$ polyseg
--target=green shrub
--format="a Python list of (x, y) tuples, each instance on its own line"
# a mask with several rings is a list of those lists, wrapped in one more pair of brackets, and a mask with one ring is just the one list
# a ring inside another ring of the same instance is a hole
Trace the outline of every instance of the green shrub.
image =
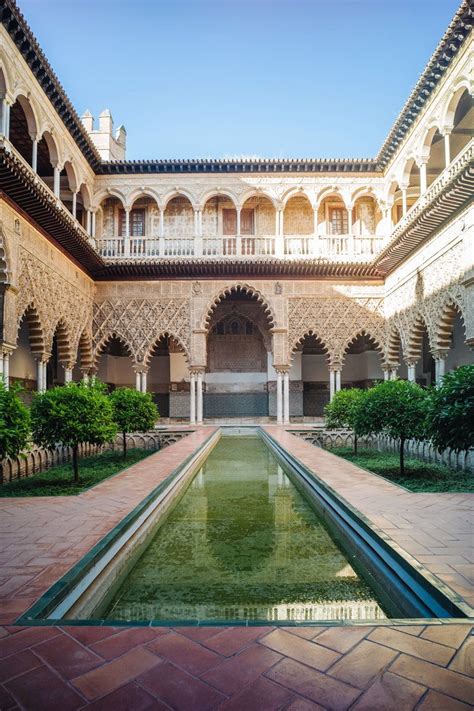
[(121, 387), (116, 389), (111, 393), (110, 398), (113, 409), (113, 417), (118, 429), (122, 433), (123, 443), (123, 456), (125, 459), (127, 450), (126, 439), (127, 432), (143, 432), (153, 428), (159, 416), (158, 410), (152, 400), (150, 393), (145, 393), (126, 387)]
[(426, 416), (429, 396), (429, 392), (415, 383), (402, 380), (394, 380), (392, 381), (384, 381), (367, 391), (366, 395), (360, 407), (355, 408), (354, 415), (354, 423), (359, 435), (384, 433), (400, 441), (399, 455), (400, 463), (400, 474), (404, 475), (404, 448), (406, 439), (421, 439), (426, 436)]
[(15, 458), (27, 447), (30, 435), (30, 412), (18, 396), (19, 389), (13, 386), (9, 389), (6, 388), (2, 380), (0, 380), (0, 482), (3, 483), (3, 472), (4, 460), (8, 457)]
[(440, 451), (449, 448), (457, 452), (467, 450), (474, 447), (474, 365), (465, 365), (444, 375), (441, 385), (431, 391), (427, 415), (427, 433), (436, 448)]
[(113, 419), (112, 405), (107, 395), (103, 384), (94, 379), (90, 382), (70, 383), (64, 386), (55, 387), (35, 396), (31, 407), (33, 438), (36, 444), (51, 450), (59, 444), (72, 448), (72, 459), (74, 482), (79, 482), (78, 467), (78, 448), (80, 444), (87, 443), (101, 445), (112, 440), (116, 436), (117, 429)]
[(339, 391), (334, 394), (332, 401), (325, 406), (326, 424), (328, 428), (348, 428), (354, 431), (354, 452), (357, 453), (357, 446), (358, 432), (355, 427), (356, 423), (355, 415), (357, 408), (361, 406), (367, 391), (355, 388), (350, 389), (344, 389)]

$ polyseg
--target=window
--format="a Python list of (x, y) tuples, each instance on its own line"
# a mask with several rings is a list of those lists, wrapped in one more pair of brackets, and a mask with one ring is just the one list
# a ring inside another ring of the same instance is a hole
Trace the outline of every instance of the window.
[(330, 214), (331, 234), (336, 235), (348, 234), (348, 225), (347, 212), (345, 208), (338, 208), (330, 208)]
[[(237, 231), (237, 214), (235, 209), (223, 209), (223, 235), (236, 235)], [(254, 235), (255, 233), (254, 209), (241, 209), (241, 235)]]
[[(145, 209), (133, 209), (130, 213), (130, 237), (145, 237)], [(121, 209), (119, 216), (119, 236), (125, 236), (126, 230), (126, 224), (125, 226), (126, 218), (125, 211)]]
[(253, 335), (253, 326), (252, 322), (248, 321), (246, 323), (246, 335)]

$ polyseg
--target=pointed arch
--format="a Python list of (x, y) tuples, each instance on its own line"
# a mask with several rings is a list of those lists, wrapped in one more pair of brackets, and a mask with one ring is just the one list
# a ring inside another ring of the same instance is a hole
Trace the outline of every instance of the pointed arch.
[(389, 332), (387, 342), (385, 353), (385, 361), (390, 364), (395, 364), (399, 362), (400, 356), (400, 350), (402, 347), (402, 340), (400, 330), (396, 326), (392, 326)]
[(260, 303), (263, 309), (269, 330), (276, 326), (276, 320), (273, 311), (260, 291), (250, 285), (242, 283), (236, 283), (236, 284), (228, 286), (218, 292), (207, 305), (201, 320), (202, 328), (208, 330), (214, 312), (218, 305), (229, 297), (234, 293), (241, 292), (249, 294), (256, 302)]
[(442, 307), (438, 322), (435, 329), (435, 349), (449, 349), (451, 346), (454, 323), (458, 316), (461, 318), (464, 332), (465, 334), (465, 318), (461, 307), (454, 299), (450, 298)]
[(302, 335), (295, 339), (291, 345), (290, 352), (290, 359), (293, 360), (294, 354), (298, 351), (300, 346), (304, 344), (305, 339), (308, 337), (314, 337), (317, 344), (323, 349), (323, 354), (328, 362), (329, 363), (331, 359), (329, 349), (324, 339), (320, 337), (315, 329), (309, 328)]
[(428, 341), (431, 349), (431, 341), (430, 334), (426, 320), (424, 316), (421, 312), (418, 312), (412, 324), (409, 332), (407, 341), (406, 358), (407, 361), (418, 361), (423, 352), (423, 341), (424, 333), (426, 332), (428, 336)]
[(368, 330), (362, 328), (355, 333), (350, 339), (346, 341), (345, 346), (343, 352), (343, 360), (348, 353), (351, 346), (355, 345), (358, 340), (362, 339), (366, 339), (368, 343), (372, 346), (371, 350), (375, 350), (382, 358), (383, 354), (383, 348), (380, 340), (377, 336), (373, 336)]
[(60, 318), (56, 324), (52, 334), (51, 343), (55, 336), (56, 338), (58, 358), (58, 362), (62, 364), (70, 364), (74, 359), (70, 334), (70, 330), (63, 318)]
[(92, 340), (89, 334), (85, 331), (83, 331), (80, 336), (78, 344), (77, 352), (79, 356), (81, 370), (88, 370), (93, 366), (93, 362)]
[(127, 338), (117, 330), (113, 330), (106, 334), (102, 338), (96, 346), (94, 352), (93, 363), (93, 367), (97, 368), (100, 357), (104, 352), (110, 342), (115, 339), (119, 341), (125, 349), (131, 360), (134, 361), (134, 355), (132, 347)]
[(46, 342), (45, 335), (39, 314), (34, 304), (30, 303), (24, 311), (18, 322), (17, 339), (20, 331), (21, 326), (23, 321), (26, 320), (28, 327), (28, 334), (30, 349), (34, 357), (39, 358), (43, 357), (46, 351)]
[(147, 349), (143, 360), (145, 365), (149, 366), (155, 348), (158, 344), (160, 340), (164, 339), (168, 339), (178, 345), (178, 346), (185, 356), (186, 362), (188, 363), (190, 362), (188, 349), (183, 342), (180, 336), (169, 330), (166, 330), (159, 333), (150, 344)]

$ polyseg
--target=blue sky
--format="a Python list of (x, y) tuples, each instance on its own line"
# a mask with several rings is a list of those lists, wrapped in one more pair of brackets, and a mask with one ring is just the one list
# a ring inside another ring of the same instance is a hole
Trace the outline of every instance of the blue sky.
[(266, 157), (374, 157), (457, 8), (458, 0), (37, 0), (17, 0), (25, 16), (79, 114), (88, 107), (96, 118), (103, 108), (110, 108), (116, 126), (123, 123), (127, 130), (127, 158), (132, 159), (215, 157), (250, 155)]

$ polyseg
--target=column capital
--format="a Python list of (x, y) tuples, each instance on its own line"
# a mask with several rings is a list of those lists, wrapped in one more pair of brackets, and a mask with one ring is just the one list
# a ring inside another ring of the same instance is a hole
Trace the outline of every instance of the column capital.
[(445, 360), (447, 357), (449, 353), (449, 349), (435, 349), (437, 350), (432, 350), (431, 353), (434, 359), (437, 360)]
[(59, 364), (65, 369), (63, 370), (71, 370), (75, 367), (76, 363), (76, 361), (71, 361), (73, 360), (67, 361), (58, 360)]
[(408, 366), (406, 367), (415, 367), (419, 360), (419, 358), (408, 358), (404, 359), (404, 363)]

